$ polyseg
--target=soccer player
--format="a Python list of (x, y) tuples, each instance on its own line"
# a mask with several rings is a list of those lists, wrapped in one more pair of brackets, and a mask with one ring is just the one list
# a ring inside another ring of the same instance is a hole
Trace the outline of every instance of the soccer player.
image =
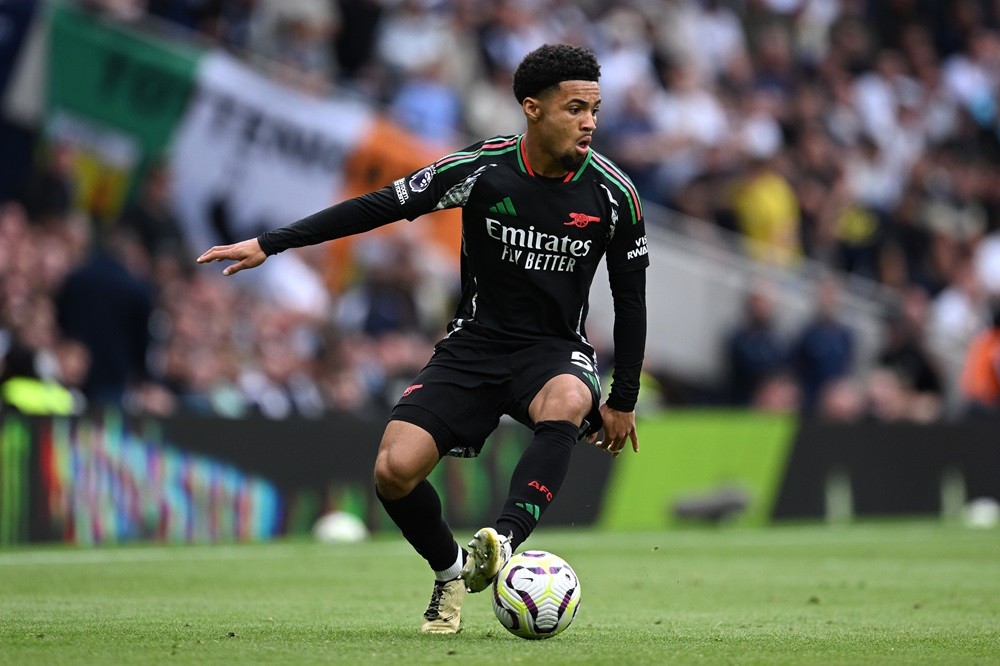
[[(527, 120), (524, 134), (491, 138), (449, 155), (376, 191), (337, 204), (284, 227), (232, 245), (212, 247), (198, 258), (199, 263), (230, 260), (225, 276), (256, 266), (280, 251), (360, 233), (403, 218), (411, 220), (435, 210), (462, 207), (462, 296), (446, 336), (392, 410), (373, 469), (377, 496), (403, 535), (432, 568), (436, 581), (421, 631), (452, 634), (460, 630), (460, 610), (466, 593), (486, 589), (515, 550), (526, 540), (564, 482), (573, 448), (583, 438), (617, 457), (628, 441), (639, 452), (634, 413), (644, 352), (646, 327), (645, 274), (648, 262), (642, 207), (632, 183), (617, 166), (591, 148), (600, 102), (599, 65), (591, 51), (568, 45), (545, 45), (526, 55), (513, 76), (513, 90)], [(443, 517), (439, 496), (426, 477), (444, 456), (475, 457), (504, 413), (532, 429), (535, 435), (513, 471), (508, 497), (494, 525), (477, 530), (467, 549), (460, 547)], [(605, 255), (614, 301), (614, 365), (610, 395), (602, 405), (596, 355), (584, 332), (590, 287), (601, 257)]]

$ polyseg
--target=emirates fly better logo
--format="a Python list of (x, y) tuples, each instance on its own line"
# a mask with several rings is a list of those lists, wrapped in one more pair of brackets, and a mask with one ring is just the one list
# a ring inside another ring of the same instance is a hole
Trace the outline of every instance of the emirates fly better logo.
[[(505, 225), (498, 220), (489, 217), (485, 219), (487, 236), (502, 243), (501, 260), (510, 262), (526, 270), (538, 270), (556, 272), (575, 272), (578, 258), (586, 257), (594, 243), (594, 239), (574, 238), (567, 232), (557, 235), (537, 230), (534, 225), (529, 225), (526, 230), (523, 226)], [(585, 220), (582, 224), (574, 223), (574, 226), (582, 227), (590, 222), (599, 219), (585, 216), (592, 219)]]

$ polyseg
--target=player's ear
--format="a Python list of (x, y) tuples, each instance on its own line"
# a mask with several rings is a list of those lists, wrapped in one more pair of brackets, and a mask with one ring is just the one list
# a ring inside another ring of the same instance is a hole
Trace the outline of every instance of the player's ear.
[(542, 111), (540, 100), (532, 97), (525, 97), (522, 103), (522, 108), (525, 115), (528, 120), (534, 122), (540, 118)]

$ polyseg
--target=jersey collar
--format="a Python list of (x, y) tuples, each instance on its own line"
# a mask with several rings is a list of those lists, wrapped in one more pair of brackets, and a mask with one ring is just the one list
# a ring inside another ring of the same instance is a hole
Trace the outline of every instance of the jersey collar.
[[(524, 134), (517, 136), (517, 153), (519, 166), (523, 173), (533, 177), (538, 177), (529, 164), (524, 143)], [(576, 181), (585, 170), (590, 163), (593, 152), (593, 147), (587, 153), (586, 157), (579, 167), (574, 171), (570, 172), (563, 177), (562, 182), (569, 182)]]

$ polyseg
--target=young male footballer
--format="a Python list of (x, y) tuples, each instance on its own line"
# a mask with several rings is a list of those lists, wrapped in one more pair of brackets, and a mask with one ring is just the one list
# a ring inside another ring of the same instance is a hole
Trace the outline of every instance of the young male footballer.
[[(617, 457), (629, 439), (634, 452), (639, 449), (634, 416), (646, 335), (645, 272), (648, 262), (642, 207), (633, 184), (617, 166), (591, 148), (600, 104), (599, 65), (591, 51), (563, 44), (543, 46), (526, 55), (514, 73), (513, 90), (527, 120), (524, 134), (490, 138), (451, 154), (379, 190), (339, 203), (287, 226), (235, 244), (211, 248), (198, 258), (198, 263), (231, 260), (226, 275), (257, 266), (279, 251), (357, 234), (403, 218), (411, 220), (435, 210), (462, 207), (462, 297), (445, 336), (391, 412), (373, 469), (377, 496), (406, 539), (435, 572), (435, 585), (421, 631), (452, 634), (460, 630), (460, 611), (466, 593), (485, 590), (514, 551), (527, 539), (564, 482), (573, 448), (583, 437)], [(444, 456), (475, 457), (505, 413), (533, 430), (534, 436), (513, 472), (507, 499), (494, 525), (478, 530), (466, 549), (459, 546), (443, 516), (439, 496), (426, 477)], [(585, 332), (590, 287), (601, 257), (605, 255), (614, 302), (614, 366), (610, 395), (602, 405), (595, 352)]]

